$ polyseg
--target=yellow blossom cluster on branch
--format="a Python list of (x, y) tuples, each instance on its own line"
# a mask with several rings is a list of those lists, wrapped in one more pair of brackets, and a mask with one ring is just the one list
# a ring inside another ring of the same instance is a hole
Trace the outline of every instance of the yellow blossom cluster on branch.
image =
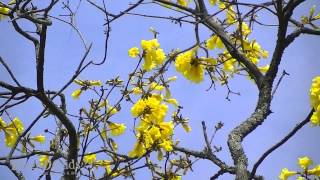
[(15, 143), (18, 137), (24, 130), (24, 126), (21, 120), (18, 118), (17, 117), (15, 118), (8, 124), (0, 117), (0, 131), (3, 131), (5, 134), (5, 143), (8, 147), (12, 147)]
[(307, 179), (311, 179), (312, 176), (320, 177), (320, 165), (318, 165), (313, 168), (309, 168), (313, 163), (313, 162), (309, 157), (305, 156), (303, 157), (298, 158), (298, 165), (301, 167), (302, 171), (291, 171), (287, 168), (283, 168), (280, 173), (279, 178), (281, 180), (286, 180), (290, 177), (295, 175), (299, 175), (298, 180), (302, 180), (306, 178)]
[(315, 112), (313, 114), (311, 118), (311, 123), (316, 126), (320, 126), (320, 76), (317, 76), (312, 80), (312, 84), (310, 90), (310, 99), (311, 105)]
[(316, 14), (315, 15), (316, 6), (314, 5), (310, 8), (309, 12), (309, 16), (301, 16), (301, 22), (304, 24), (308, 24), (312, 25), (312, 27), (316, 28), (316, 29), (320, 27), (318, 26), (317, 26), (312, 22), (315, 21), (320, 20), (320, 13)]
[[(163, 50), (164, 49), (161, 49), (157, 39), (153, 39), (149, 40), (141, 40), (141, 47), (143, 51), (144, 64), (143, 65), (144, 70), (149, 71), (158, 66), (162, 64), (166, 58), (166, 56)], [(135, 47), (134, 47), (130, 49), (129, 48), (128, 55), (133, 58), (137, 57), (140, 53), (139, 48)]]
[(205, 67), (200, 58), (197, 58), (196, 54), (197, 48), (195, 48), (193, 49), (188, 51), (180, 54), (177, 57), (175, 63), (176, 70), (181, 73), (188, 79), (193, 82), (197, 83), (201, 83), (199, 82), (203, 81), (204, 73), (204, 69)]
[(73, 82), (79, 85), (80, 87), (81, 85), (81, 88), (74, 91), (73, 92), (71, 95), (74, 99), (79, 99), (82, 92), (92, 87), (97, 86), (102, 86), (102, 82), (99, 80), (85, 80), (75, 79)]
[(166, 115), (168, 110), (168, 106), (163, 103), (162, 97), (156, 95), (138, 100), (131, 109), (131, 112), (134, 117), (138, 117), (141, 119), (140, 123), (137, 128), (137, 141), (135, 145), (133, 150), (129, 154), (129, 156), (134, 157), (140, 157), (144, 155), (147, 151), (153, 148), (158, 148), (158, 151), (162, 151), (159, 149), (161, 148), (166, 151), (172, 151), (172, 147), (173, 143), (171, 139), (173, 132), (173, 122), (165, 122), (164, 119)]
[[(137, 95), (141, 95), (140, 99), (138, 99), (132, 107), (131, 112), (132, 116), (140, 120), (137, 127), (135, 129), (136, 133), (136, 142), (134, 146), (132, 151), (128, 152), (130, 157), (140, 157), (149, 151), (154, 150), (158, 151), (158, 159), (161, 160), (163, 151), (169, 152), (173, 150), (173, 145), (174, 143), (172, 139), (174, 127), (174, 121), (164, 121), (167, 115), (168, 109), (168, 105), (171, 104), (176, 108), (178, 108), (179, 104), (177, 100), (171, 97), (169, 90), (163, 85), (153, 81), (138, 87), (134, 87), (131, 92)], [(164, 81), (167, 83), (177, 80), (175, 76), (168, 79)], [(184, 126), (190, 131), (191, 129), (185, 121)], [(161, 95), (164, 90), (166, 90), (165, 96)]]

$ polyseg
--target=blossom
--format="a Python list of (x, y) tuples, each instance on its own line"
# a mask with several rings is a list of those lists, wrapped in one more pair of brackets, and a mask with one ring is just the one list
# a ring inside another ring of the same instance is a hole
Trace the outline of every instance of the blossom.
[(139, 49), (140, 48), (134, 47), (130, 48), (128, 51), (128, 55), (133, 58), (135, 58), (140, 54)]
[(191, 128), (187, 122), (183, 122), (182, 125), (184, 129), (187, 133), (191, 131)]
[(10, 11), (10, 9), (5, 7), (0, 6), (0, 21), (2, 19), (7, 15), (9, 15)]
[(96, 159), (96, 154), (88, 154), (90, 155), (85, 155), (83, 159), (84, 163), (89, 164), (93, 164)]
[[(12, 147), (16, 142), (17, 137), (24, 131), (24, 127), (22, 121), (18, 118), (17, 117), (13, 119), (11, 123), (10, 123), (5, 127), (3, 128), (5, 135), (5, 142), (8, 147)], [(2, 122), (2, 125), (5, 125), (4, 122)]]
[(160, 91), (164, 89), (164, 86), (161, 85), (155, 82), (151, 82), (153, 83), (150, 83), (150, 90), (153, 91), (151, 90), (156, 90)]
[(162, 95), (154, 94), (149, 97), (139, 100), (135, 103), (131, 109), (131, 112), (134, 117), (139, 117), (141, 120), (137, 128), (136, 127), (137, 132), (136, 135), (137, 141), (134, 146), (133, 150), (129, 152), (129, 157), (140, 157), (146, 153), (149, 149), (153, 148), (157, 148), (158, 151), (161, 151), (160, 147), (161, 148), (166, 151), (172, 151), (173, 148), (172, 145), (173, 144), (171, 138), (172, 138), (174, 125), (172, 121), (166, 122), (165, 123), (164, 118), (167, 113), (167, 105), (162, 102), (167, 100), (162, 98)]
[(74, 79), (76, 80), (72, 81), (80, 86), (83, 86), (80, 88), (75, 90), (71, 95), (73, 98), (74, 99), (79, 99), (80, 95), (81, 95), (81, 93), (90, 87), (97, 86), (102, 86), (102, 82), (99, 80), (86, 80)]
[(263, 73), (265, 73), (269, 70), (270, 66), (271, 65), (264, 65), (266, 66), (258, 67), (258, 69)]
[(142, 92), (141, 88), (137, 87), (133, 87), (135, 88), (131, 88), (133, 89), (131, 90), (133, 94), (137, 95), (142, 93)]
[(146, 148), (145, 150), (143, 143), (142, 145), (142, 142), (138, 142), (136, 143), (135, 144), (133, 150), (128, 153), (129, 157), (139, 157), (143, 156), (146, 152)]
[(217, 1), (218, 0), (209, 0), (209, 2), (211, 5), (215, 5)]
[(279, 176), (279, 178), (281, 180), (287, 180), (287, 178), (296, 174), (298, 173), (294, 171), (290, 171), (286, 168), (282, 169), (282, 170)]
[(119, 136), (125, 132), (126, 127), (122, 122), (121, 124), (117, 123), (110, 122), (109, 125), (110, 130), (112, 135), (115, 136)]
[(310, 90), (310, 101), (311, 105), (315, 111), (312, 115), (310, 120), (312, 124), (316, 126), (316, 125), (320, 126), (320, 92), (320, 76), (317, 76), (312, 80), (312, 84)]
[(304, 157), (298, 158), (298, 163), (302, 169), (306, 170), (306, 168), (307, 170), (309, 166), (313, 163), (311, 159), (309, 157), (305, 156)]
[(169, 82), (176, 81), (177, 80), (177, 76), (173, 76), (171, 77), (170, 77), (166, 80)]
[(217, 48), (222, 49), (224, 46), (223, 42), (221, 41), (220, 37), (219, 37), (216, 35), (212, 36), (206, 41), (206, 47), (211, 50), (217, 47)]
[(168, 109), (167, 105), (163, 104), (158, 98), (154, 97), (149, 97), (145, 99), (141, 99), (136, 102), (131, 109), (131, 114), (135, 117), (141, 116), (142, 117), (145, 119), (150, 119), (150, 120), (159, 122), (162, 121), (166, 114)]
[(320, 176), (320, 165), (318, 165), (312, 169), (308, 170), (308, 174), (313, 175)]
[(185, 7), (189, 6), (188, 5), (188, 1), (186, 0), (177, 0), (177, 3), (182, 6)]
[(168, 141), (166, 140), (162, 142), (159, 146), (163, 148), (165, 151), (169, 152), (173, 150), (172, 144), (171, 141)]
[(36, 135), (38, 136), (32, 137), (29, 139), (35, 141), (37, 142), (42, 143), (46, 142), (45, 141), (45, 136), (41, 135)]
[[(250, 27), (244, 22), (242, 22), (241, 25), (241, 32), (243, 36), (246, 36), (250, 34), (251, 32)], [(240, 30), (240, 24), (238, 27), (238, 30)]]
[(98, 160), (93, 163), (95, 166), (105, 167), (103, 168), (110, 169), (110, 164), (112, 163), (108, 160)]
[(165, 99), (165, 101), (171, 104), (172, 104), (177, 107), (179, 106), (179, 104), (177, 100), (173, 98), (168, 98), (170, 99)]
[(175, 64), (176, 70), (181, 73), (189, 80), (196, 83), (201, 83), (199, 82), (203, 81), (204, 73), (204, 65), (202, 64), (201, 63), (200, 59), (195, 57), (195, 49), (179, 54), (176, 59)]
[(40, 166), (44, 167), (48, 167), (47, 166), (49, 163), (49, 156), (47, 155), (41, 155), (40, 157), (39, 155), (39, 160)]
[(80, 89), (78, 89), (74, 91), (71, 95), (74, 99), (79, 99), (82, 92), (82, 90)]
[(161, 65), (166, 58), (166, 56), (162, 49), (161, 49), (157, 39), (152, 39), (150, 40), (142, 40), (141, 42), (141, 46), (144, 51), (144, 62), (143, 66), (144, 70), (149, 71), (156, 67), (157, 66)]

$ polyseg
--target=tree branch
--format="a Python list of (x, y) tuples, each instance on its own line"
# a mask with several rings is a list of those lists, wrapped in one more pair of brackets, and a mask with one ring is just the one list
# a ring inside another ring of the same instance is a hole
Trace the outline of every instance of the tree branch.
[(304, 120), (297, 125), (296, 126), (296, 127), (289, 132), (286, 136), (273, 146), (264, 153), (263, 154), (254, 165), (250, 175), (250, 178), (248, 179), (252, 179), (252, 178), (255, 174), (259, 166), (264, 160), (269, 155), (274, 151), (285, 143), (292, 137), (305, 125), (309, 122), (312, 115), (314, 111), (314, 109), (313, 109)]

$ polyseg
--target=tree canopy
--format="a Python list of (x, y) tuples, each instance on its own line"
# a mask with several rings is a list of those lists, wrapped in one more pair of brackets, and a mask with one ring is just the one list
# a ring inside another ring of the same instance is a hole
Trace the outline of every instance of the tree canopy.
[(2, 44), (0, 51), (0, 159), (1, 177), (23, 179), (153, 179), (157, 180), (202, 179), (234, 179), (238, 180), (257, 179), (320, 179), (319, 143), (315, 137), (319, 135), (320, 117), (320, 64), (318, 60), (320, 25), (319, 1), (290, 0), (256, 1), (240, 0), (135, 0), (129, 1), (95, 0), (50, 0), (46, 1), (26, 0), (0, 1), (0, 40)]

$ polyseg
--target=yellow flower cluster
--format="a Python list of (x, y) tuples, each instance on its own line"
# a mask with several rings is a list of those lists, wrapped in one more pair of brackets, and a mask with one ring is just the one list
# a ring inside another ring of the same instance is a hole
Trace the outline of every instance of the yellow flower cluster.
[(140, 54), (139, 49), (138, 47), (133, 47), (128, 50), (128, 55), (133, 58), (135, 58)]
[(237, 20), (236, 12), (234, 10), (232, 6), (228, 3), (223, 2), (219, 1), (219, 6), (220, 10), (226, 10), (226, 21), (228, 24), (232, 24), (236, 22)]
[(24, 127), (23, 124), (19, 118), (15, 118), (7, 125), (5, 121), (0, 117), (0, 131), (2, 130), (5, 134), (5, 142), (8, 147), (12, 147), (15, 143), (19, 135), (24, 131)]
[(172, 144), (173, 144), (171, 139), (173, 132), (173, 126), (174, 128), (173, 122), (165, 122), (164, 119), (166, 115), (168, 110), (168, 106), (163, 103), (163, 99), (161, 95), (155, 95), (139, 100), (135, 103), (131, 109), (131, 114), (135, 117), (139, 117), (141, 121), (140, 122), (137, 128), (137, 136), (136, 134), (137, 141), (135, 144), (133, 150), (129, 154), (130, 157), (140, 157), (144, 155), (148, 150), (155, 148), (159, 151), (162, 149), (166, 151), (173, 151)]
[(175, 61), (175, 66), (177, 71), (179, 72), (189, 80), (196, 83), (201, 83), (199, 82), (203, 81), (204, 75), (204, 69), (205, 67), (203, 63), (202, 65), (201, 59), (196, 57), (196, 54), (197, 48), (195, 48), (193, 49), (188, 51), (180, 54), (177, 57)]
[(260, 58), (268, 58), (268, 51), (262, 50), (260, 44), (258, 43), (254, 40), (250, 42), (251, 41), (245, 40), (243, 42), (243, 50), (245, 54), (245, 55), (249, 60), (255, 64), (257, 64), (258, 63)]
[[(279, 179), (282, 180), (286, 180), (291, 176), (299, 174), (304, 176), (306, 177), (310, 177), (311, 175), (320, 177), (320, 165), (318, 165), (311, 169), (309, 169), (310, 165), (314, 164), (313, 163), (311, 159), (309, 157), (306, 156), (298, 158), (298, 164), (302, 169), (302, 171), (300, 172), (295, 171), (291, 171), (286, 168), (283, 168), (279, 176)], [(299, 179), (303, 179), (305, 178), (299, 177), (297, 178)]]
[(310, 99), (311, 105), (312, 107), (315, 111), (312, 116), (311, 119), (311, 123), (316, 126), (320, 126), (320, 76), (317, 76), (312, 80), (312, 84), (310, 90)]
[(84, 90), (86, 90), (91, 87), (98, 86), (102, 86), (102, 82), (99, 80), (85, 80), (75, 79), (74, 82), (75, 83), (82, 87), (81, 88), (74, 91), (71, 95), (74, 99), (79, 99), (81, 94)]
[[(162, 64), (166, 58), (166, 56), (163, 50), (164, 49), (161, 49), (157, 39), (152, 39), (150, 40), (142, 40), (141, 42), (141, 46), (143, 50), (144, 63), (143, 66), (144, 70), (149, 71), (158, 66)], [(132, 47), (134, 48), (129, 49), (128, 53), (130, 57), (134, 58), (138, 56), (139, 54), (139, 49), (136, 47)]]

